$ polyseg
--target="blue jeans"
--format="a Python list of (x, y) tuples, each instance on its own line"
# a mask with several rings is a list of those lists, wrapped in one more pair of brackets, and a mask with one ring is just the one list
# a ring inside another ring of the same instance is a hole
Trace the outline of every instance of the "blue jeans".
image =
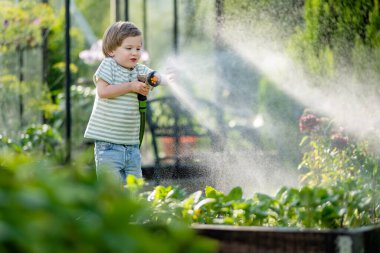
[(109, 177), (109, 176), (115, 180), (119, 180), (121, 184), (125, 185), (127, 175), (131, 174), (138, 178), (142, 178), (141, 161), (141, 156), (139, 146), (138, 144), (134, 145), (123, 145), (117, 144), (101, 141), (95, 141), (95, 148), (94, 148), (96, 168), (96, 172), (98, 179), (100, 179), (105, 176)]

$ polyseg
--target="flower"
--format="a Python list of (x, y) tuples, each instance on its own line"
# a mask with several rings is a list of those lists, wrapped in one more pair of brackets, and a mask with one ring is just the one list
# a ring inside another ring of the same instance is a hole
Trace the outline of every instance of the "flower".
[(348, 142), (348, 138), (347, 136), (343, 136), (341, 133), (333, 133), (330, 138), (332, 147), (340, 150), (344, 149), (347, 146)]
[(3, 22), (3, 27), (6, 28), (9, 26), (9, 20), (5, 19)]
[(38, 17), (34, 19), (32, 23), (34, 25), (39, 26), (41, 23), (41, 18)]
[(85, 50), (81, 52), (80, 52), (79, 56), (85, 63), (89, 64), (93, 64), (97, 62), (100, 62), (104, 57), (103, 53), (102, 52), (102, 42), (103, 41), (99, 40), (93, 44), (89, 50)]
[(300, 117), (299, 124), (299, 128), (302, 133), (314, 131), (316, 131), (320, 129), (320, 119), (316, 116), (313, 114), (305, 114)]

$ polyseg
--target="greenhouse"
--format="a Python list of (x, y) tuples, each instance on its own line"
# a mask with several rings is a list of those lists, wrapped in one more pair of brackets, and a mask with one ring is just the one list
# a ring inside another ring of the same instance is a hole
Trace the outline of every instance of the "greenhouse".
[(379, 0), (208, 0), (113, 0), (105, 1), (83, 0), (0, 0), (0, 201), (0, 252), (178, 252), (230, 252), (239, 253), (308, 252), (365, 253), (380, 252), (380, 133), (377, 126), (380, 122), (380, 6)]

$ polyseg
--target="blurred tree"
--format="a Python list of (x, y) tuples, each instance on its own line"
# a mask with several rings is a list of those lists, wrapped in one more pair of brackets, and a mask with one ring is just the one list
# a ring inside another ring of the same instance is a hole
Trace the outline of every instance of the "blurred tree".
[(227, 19), (238, 20), (246, 24), (250, 24), (249, 28), (254, 30), (256, 33), (260, 32), (263, 34), (276, 32), (278, 37), (280, 35), (286, 37), (292, 34), (296, 26), (302, 24), (303, 18), (303, 9), (305, 0), (289, 0), (285, 1), (269, 0), (258, 0), (254, 1), (244, 0), (225, 0), (225, 15)]
[(305, 0), (304, 23), (296, 28), (297, 30), (293, 37), (291, 46), (295, 55), (303, 62), (312, 73), (327, 75), (333, 75), (337, 67), (344, 67), (351, 70), (353, 67), (358, 78), (366, 79), (370, 73), (379, 73), (380, 69), (380, 30), (379, 1), (357, 0), (329, 1), (327, 0)]
[(110, 1), (104, 1), (82, 0), (75, 0), (75, 2), (79, 10), (80, 10), (92, 29), (95, 34), (99, 39), (102, 38), (104, 32), (106, 28), (110, 23)]
[[(267, 152), (273, 152), (281, 159), (286, 167), (294, 168), (299, 158), (299, 154), (297, 139), (298, 134), (296, 125), (299, 115), (302, 110), (300, 105), (292, 98), (285, 94), (263, 74), (239, 51), (226, 45), (223, 48), (223, 54), (221, 64), (224, 64), (223, 71), (223, 78), (228, 88), (225, 99), (230, 108), (238, 108), (234, 115), (240, 117), (244, 123), (240, 126), (234, 127), (244, 129), (242, 136), (244, 140), (248, 139)], [(250, 1), (224, 0), (224, 6), (223, 23), (227, 36), (235, 36), (234, 40), (238, 41), (243, 40), (254, 45), (256, 38), (278, 45), (285, 44), (294, 32), (296, 25), (302, 25), (304, 0), (291, 0), (287, 1), (265, 0)], [(264, 122), (263, 127), (253, 127), (252, 122), (261, 117)], [(251, 49), (255, 51), (255, 45)]]
[(53, 19), (53, 10), (46, 4), (37, 3), (36, 0), (17, 3), (8, 0), (2, 2), (2, 6), (0, 10), (0, 21), (2, 25), (0, 27), (0, 52), (4, 52), (18, 48), (24, 49), (25, 48), (34, 48), (42, 44), (41, 28), (49, 28)]
[[(53, 24), (49, 33), (48, 42), (48, 78), (47, 76), (48, 86), (50, 91), (54, 102), (55, 102), (56, 96), (63, 90), (64, 86), (64, 41), (63, 37), (64, 31), (64, 9), (58, 10), (57, 18)], [(70, 29), (70, 35), (72, 39), (71, 56), (72, 61), (70, 68), (73, 74), (72, 79), (74, 83), (78, 77), (78, 69), (77, 65), (83, 63), (79, 58), (79, 52), (85, 48), (85, 43), (83, 35), (76, 26)]]

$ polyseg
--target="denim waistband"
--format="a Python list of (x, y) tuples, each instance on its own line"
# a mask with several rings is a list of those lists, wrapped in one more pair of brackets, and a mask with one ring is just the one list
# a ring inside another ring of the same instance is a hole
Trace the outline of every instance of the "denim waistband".
[(128, 147), (139, 147), (139, 144), (119, 144), (105, 141), (95, 140), (95, 143), (98, 144), (107, 144), (119, 146)]

